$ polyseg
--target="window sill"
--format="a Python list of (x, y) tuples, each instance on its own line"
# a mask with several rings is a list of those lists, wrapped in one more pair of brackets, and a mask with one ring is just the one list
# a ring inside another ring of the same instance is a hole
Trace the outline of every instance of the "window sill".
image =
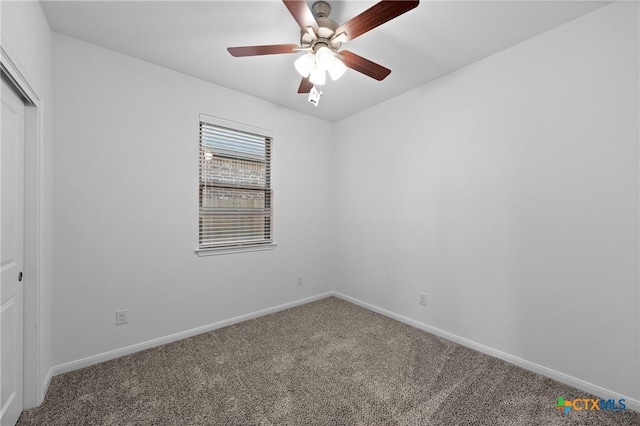
[(237, 246), (235, 247), (222, 247), (218, 248), (196, 249), (195, 252), (199, 257), (229, 254), (248, 252), (263, 251), (272, 250), (277, 247), (277, 243), (273, 242), (274, 243), (262, 244), (250, 245), (242, 247)]

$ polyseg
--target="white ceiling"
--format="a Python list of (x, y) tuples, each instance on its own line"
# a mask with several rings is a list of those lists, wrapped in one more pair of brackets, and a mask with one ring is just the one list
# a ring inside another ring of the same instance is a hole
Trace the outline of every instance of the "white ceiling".
[[(422, 1), (418, 7), (342, 46), (390, 69), (392, 74), (380, 83), (351, 69), (337, 82), (328, 81), (318, 108), (308, 103), (306, 95), (296, 94), (300, 78), (292, 65), (298, 54), (234, 58), (225, 49), (230, 46), (298, 43), (300, 29), (280, 0), (252, 1), (225, 1), (43, 1), (43, 7), (51, 28), (55, 31), (177, 71), (261, 98), (279, 105), (330, 121), (336, 121), (381, 102), (583, 15), (605, 5), (610, 2), (583, 1)], [(377, 1), (330, 1), (332, 8), (330, 17), (340, 24), (372, 6)]]

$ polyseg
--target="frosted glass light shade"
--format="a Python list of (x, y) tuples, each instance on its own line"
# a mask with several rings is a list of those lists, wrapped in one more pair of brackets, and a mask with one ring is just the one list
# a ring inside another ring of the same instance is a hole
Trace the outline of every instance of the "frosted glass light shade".
[(325, 84), (326, 82), (326, 78), (325, 71), (319, 67), (317, 66), (315, 67), (314, 67), (310, 74), (309, 81), (315, 85), (319, 85), (321, 86)]
[(315, 56), (315, 60), (317, 65), (323, 70), (328, 70), (332, 65), (334, 61), (334, 56), (331, 50), (327, 46), (322, 46), (316, 51)]
[(294, 64), (297, 71), (302, 77), (308, 77), (313, 69), (315, 64), (315, 57), (312, 53), (307, 53), (296, 60)]
[(328, 70), (329, 73), (333, 81), (337, 80), (345, 73), (347, 68), (342, 61), (335, 57), (331, 66)]

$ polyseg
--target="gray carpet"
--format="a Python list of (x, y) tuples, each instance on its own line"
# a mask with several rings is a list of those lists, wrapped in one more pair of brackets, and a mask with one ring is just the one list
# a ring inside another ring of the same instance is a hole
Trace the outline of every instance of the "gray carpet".
[(24, 412), (19, 425), (318, 425), (640, 425), (640, 414), (630, 411), (571, 411), (565, 415), (553, 408), (559, 395), (568, 399), (589, 397), (586, 393), (559, 383), (332, 297), (55, 377), (41, 407)]

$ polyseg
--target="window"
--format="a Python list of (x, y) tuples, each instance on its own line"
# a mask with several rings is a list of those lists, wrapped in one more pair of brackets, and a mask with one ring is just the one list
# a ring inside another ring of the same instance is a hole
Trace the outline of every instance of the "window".
[(199, 243), (198, 254), (215, 254), (221, 252), (248, 251), (274, 248), (273, 235), (273, 195), (271, 185), (272, 132), (212, 117), (200, 115), (199, 192)]

